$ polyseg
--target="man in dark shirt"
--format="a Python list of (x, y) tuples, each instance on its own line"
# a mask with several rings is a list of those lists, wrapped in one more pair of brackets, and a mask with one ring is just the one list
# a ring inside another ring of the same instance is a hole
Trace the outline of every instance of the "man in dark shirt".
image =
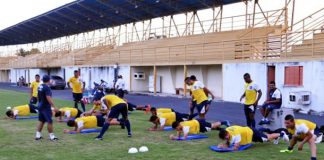
[(40, 84), (38, 88), (38, 96), (39, 104), (38, 102), (39, 114), (39, 126), (38, 124), (35, 140), (39, 140), (43, 138), (42, 137), (41, 132), (44, 125), (47, 121), (47, 126), (49, 135), (49, 139), (52, 141), (55, 141), (59, 139), (54, 135), (53, 131), (52, 116), (52, 107), (56, 112), (57, 110), (54, 105), (52, 98), (52, 93), (50, 88), (48, 85), (50, 82), (50, 78), (48, 75), (44, 75), (42, 79), (43, 83), (44, 84)]

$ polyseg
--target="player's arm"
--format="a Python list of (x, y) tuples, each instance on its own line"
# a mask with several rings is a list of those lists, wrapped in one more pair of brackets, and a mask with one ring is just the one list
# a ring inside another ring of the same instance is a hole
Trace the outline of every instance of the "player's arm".
[(207, 96), (208, 94), (212, 96), (212, 99), (216, 98), (215, 97), (213, 94), (208, 88), (204, 87), (203, 89), (206, 94), (207, 92)]
[[(161, 118), (159, 119), (160, 125), (160, 126), (159, 130), (162, 131), (164, 130), (164, 127), (166, 122), (166, 118)], [(157, 128), (157, 123), (156, 126)]]
[(298, 146), (298, 150), (302, 150), (303, 149), (303, 145), (309, 141), (313, 136), (313, 135), (309, 130), (306, 134), (306, 136), (303, 140)]
[(244, 97), (245, 99), (245, 91), (240, 98), (240, 100), (241, 102)]
[(58, 110), (55, 106), (53, 101), (51, 97), (52, 96), (47, 95), (46, 98), (49, 103), (55, 112), (59, 111)]
[(14, 110), (13, 112), (13, 116), (9, 118), (13, 119), (17, 119), (16, 118), (18, 115), (19, 111), (18, 110)]
[(254, 106), (257, 106), (260, 99), (262, 95), (262, 92), (260, 88), (259, 90), (257, 90), (258, 95), (257, 98), (256, 103), (255, 101)]

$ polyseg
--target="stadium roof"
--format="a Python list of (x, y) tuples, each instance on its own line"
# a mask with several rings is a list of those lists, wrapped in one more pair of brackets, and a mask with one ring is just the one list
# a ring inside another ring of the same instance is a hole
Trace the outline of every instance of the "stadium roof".
[(247, 0), (78, 0), (22, 22), (7, 28), (0, 31), (0, 46), (9, 45), (33, 43), (85, 32), (103, 28), (117, 26), (129, 23), (141, 21), (159, 17), (177, 14), (197, 10), (209, 8), (213, 6), (225, 5), (245, 1)]

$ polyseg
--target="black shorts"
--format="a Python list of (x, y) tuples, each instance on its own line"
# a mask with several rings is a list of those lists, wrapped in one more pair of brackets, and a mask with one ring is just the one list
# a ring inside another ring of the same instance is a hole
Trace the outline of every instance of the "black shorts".
[(185, 121), (189, 119), (189, 114), (185, 114), (177, 112), (174, 112), (176, 117), (176, 121), (180, 122)]
[(38, 108), (37, 108), (33, 105), (29, 105), (30, 111), (30, 113), (38, 113)]
[(127, 118), (128, 114), (128, 108), (126, 103), (121, 103), (119, 104), (115, 105), (117, 106), (112, 107), (108, 115), (108, 118), (118, 118), (120, 113), (121, 115), (122, 113), (123, 118)]
[(246, 114), (249, 113), (255, 113), (256, 109), (256, 108), (253, 104), (251, 105), (244, 105), (244, 110)]
[(83, 112), (78, 109), (76, 110), (78, 110), (77, 113), (76, 117), (74, 118), (76, 118), (80, 117)]
[(203, 114), (206, 113), (206, 107), (209, 103), (210, 104), (208, 100), (206, 100), (200, 103), (201, 104), (196, 104), (197, 110), (199, 114)]
[(263, 138), (267, 139), (267, 135), (266, 135), (262, 132), (254, 128), (252, 128), (253, 134), (252, 141), (255, 142), (259, 142), (263, 143)]
[(105, 121), (105, 120), (102, 115), (98, 115), (96, 116), (97, 120), (97, 125), (98, 127), (102, 127), (104, 125)]
[(83, 94), (81, 93), (73, 93), (73, 97), (74, 101), (77, 101), (78, 102), (82, 100), (83, 96)]
[(39, 118), (38, 116), (39, 121), (43, 122), (46, 123), (44, 122), (51, 123), (52, 123), (52, 111), (50, 110), (44, 109), (46, 110), (40, 110), (39, 113)]
[(30, 104), (36, 104), (38, 100), (37, 101), (37, 97), (32, 97), (30, 100)]
[(195, 119), (199, 122), (200, 126), (200, 131), (201, 133), (208, 132), (210, 129), (211, 131), (212, 124), (208, 122), (204, 119)]

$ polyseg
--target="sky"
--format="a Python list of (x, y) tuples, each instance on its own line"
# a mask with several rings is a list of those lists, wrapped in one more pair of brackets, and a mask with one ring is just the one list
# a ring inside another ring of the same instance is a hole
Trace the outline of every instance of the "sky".
[[(0, 0), (0, 30), (8, 27), (33, 17), (41, 14), (65, 4), (72, 2), (74, 0)], [(324, 7), (324, 0), (296, 0), (296, 21)], [(268, 10), (277, 9), (283, 5), (285, 0), (259, 0), (263, 10)], [(224, 16), (233, 14), (234, 16), (237, 11), (237, 14), (241, 14), (245, 6), (241, 3), (238, 4), (230, 5), (224, 8)], [(250, 6), (251, 11), (252, 10), (252, 6)]]

